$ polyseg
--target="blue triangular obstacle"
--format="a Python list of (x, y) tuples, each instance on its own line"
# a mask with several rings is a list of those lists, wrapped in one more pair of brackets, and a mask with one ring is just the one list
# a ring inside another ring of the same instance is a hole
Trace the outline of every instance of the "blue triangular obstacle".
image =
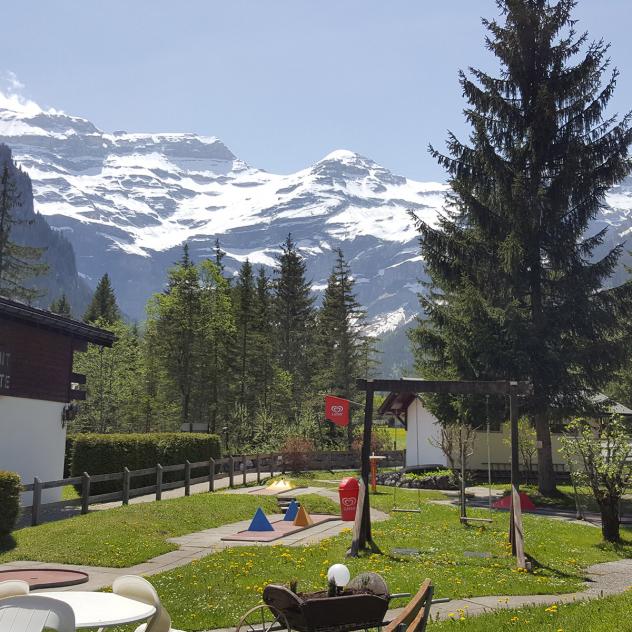
[(285, 513), (284, 521), (294, 521), (298, 513), (299, 507), (298, 503), (293, 499), (288, 506)]
[(248, 531), (256, 531), (260, 532), (265, 531), (273, 531), (274, 529), (266, 516), (261, 508), (258, 508), (254, 516), (248, 529)]

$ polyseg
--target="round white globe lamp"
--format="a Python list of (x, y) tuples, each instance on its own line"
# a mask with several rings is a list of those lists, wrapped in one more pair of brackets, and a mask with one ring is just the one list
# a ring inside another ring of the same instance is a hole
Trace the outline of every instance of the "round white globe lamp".
[(347, 585), (350, 580), (350, 571), (345, 565), (341, 564), (334, 564), (328, 569), (327, 576), (329, 582), (335, 582), (337, 587), (342, 588)]

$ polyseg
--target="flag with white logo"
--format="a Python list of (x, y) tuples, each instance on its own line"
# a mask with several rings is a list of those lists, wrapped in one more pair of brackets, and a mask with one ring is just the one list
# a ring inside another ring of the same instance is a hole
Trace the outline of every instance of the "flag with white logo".
[(347, 426), (349, 422), (350, 401), (348, 400), (333, 396), (327, 395), (325, 398), (325, 418), (337, 425), (342, 426)]

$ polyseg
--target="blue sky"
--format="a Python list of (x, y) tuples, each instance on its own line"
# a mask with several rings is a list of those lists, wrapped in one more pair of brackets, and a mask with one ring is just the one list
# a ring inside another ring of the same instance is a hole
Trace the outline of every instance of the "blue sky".
[[(395, 172), (420, 180), (444, 179), (443, 172), (426, 153), (428, 142), (441, 146), (448, 127), (463, 136), (462, 104), (456, 69), (473, 65), (491, 69), (493, 62), (484, 48), (480, 17), (497, 15), (494, 0), (179, 0), (22, 0), (4, 5), (0, 74), (14, 73), (23, 85), (24, 95), (45, 106), (84, 116), (106, 131), (190, 131), (219, 137), (241, 158), (254, 166), (284, 174), (304, 167), (340, 147), (366, 154)], [(632, 38), (629, 0), (580, 0), (575, 16), (592, 37), (612, 41), (611, 57), (622, 72), (614, 107), (621, 113), (632, 107)]]

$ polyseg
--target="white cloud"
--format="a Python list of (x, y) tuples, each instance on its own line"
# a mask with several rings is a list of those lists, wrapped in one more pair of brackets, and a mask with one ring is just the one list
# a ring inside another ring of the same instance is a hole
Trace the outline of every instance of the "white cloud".
[(0, 109), (5, 109), (14, 111), (29, 116), (33, 116), (45, 111), (52, 114), (62, 112), (52, 109), (45, 110), (34, 101), (24, 96), (23, 93), (25, 86), (19, 79), (14, 72), (9, 70), (0, 72)]

